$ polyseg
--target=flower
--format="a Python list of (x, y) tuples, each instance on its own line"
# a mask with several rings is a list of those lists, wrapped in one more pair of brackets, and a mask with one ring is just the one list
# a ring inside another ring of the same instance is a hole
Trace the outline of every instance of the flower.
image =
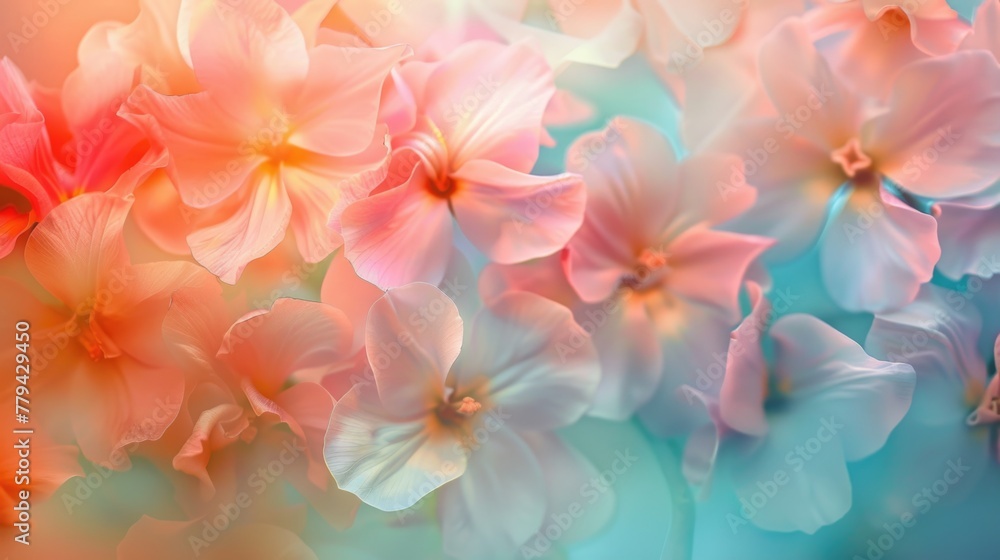
[(388, 154), (385, 131), (376, 124), (379, 93), (392, 65), (404, 55), (405, 47), (352, 50), (321, 44), (308, 50), (305, 38), (288, 14), (270, 0), (247, 0), (237, 11), (219, 3), (210, 6), (191, 36), (191, 59), (194, 72), (205, 92), (168, 97), (141, 86), (130, 99), (122, 114), (164, 145), (170, 154), (169, 172), (184, 204), (197, 210), (194, 217), (199, 227), (187, 237), (194, 258), (225, 282), (234, 284), (248, 263), (270, 252), (283, 238), (290, 225), (302, 257), (309, 262), (319, 262), (340, 245), (339, 235), (327, 228), (328, 216), (352, 197), (363, 196), (377, 181), (366, 174), (380, 175)]
[(585, 477), (589, 468), (550, 432), (571, 424), (586, 411), (597, 385), (599, 374), (594, 347), (564, 307), (529, 293), (509, 293), (478, 313), (463, 337), (463, 322), (454, 303), (435, 287), (419, 283), (389, 290), (370, 310), (365, 343), (374, 374), (374, 383), (359, 383), (335, 405), (326, 437), (326, 462), (339, 486), (379, 509), (391, 512), (408, 508), (440, 486), (438, 504), (446, 552), (455, 557), (507, 557), (541, 528), (550, 501), (548, 477)]

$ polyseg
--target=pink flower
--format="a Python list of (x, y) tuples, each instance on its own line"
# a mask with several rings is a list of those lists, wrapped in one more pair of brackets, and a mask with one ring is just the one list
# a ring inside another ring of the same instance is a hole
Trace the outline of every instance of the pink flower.
[(564, 261), (566, 277), (584, 304), (593, 308), (579, 313), (603, 318), (607, 322), (595, 326), (594, 338), (601, 355), (603, 375), (592, 415), (623, 420), (648, 402), (647, 419), (659, 432), (681, 429), (683, 407), (664, 404), (674, 399), (675, 389), (711, 362), (713, 351), (724, 349), (733, 325), (741, 319), (738, 297), (749, 266), (772, 243), (768, 239), (724, 231), (715, 227), (737, 215), (754, 202), (754, 190), (742, 182), (730, 183), (733, 170), (741, 167), (739, 158), (702, 153), (679, 162), (666, 139), (648, 124), (619, 117), (604, 131), (583, 136), (569, 149), (568, 169), (581, 173), (589, 191), (584, 224), (569, 243)]
[(334, 524), (343, 526), (351, 521), (357, 504), (334, 486), (322, 460), (323, 439), (334, 401), (323, 387), (307, 379), (324, 377), (349, 358), (354, 328), (343, 313), (330, 305), (287, 298), (277, 299), (269, 310), (257, 310), (232, 320), (233, 315), (217, 292), (214, 297), (188, 292), (178, 292), (163, 324), (164, 337), (194, 382), (186, 408), (191, 417), (184, 428), (184, 440), (172, 459), (172, 467), (197, 479), (202, 500), (216, 499), (217, 485), (230, 488), (233, 470), (242, 462), (254, 462), (245, 457), (251, 448), (271, 449), (274, 454), (282, 453), (291, 441), (303, 458), (287, 464), (288, 480)]
[[(858, 344), (811, 315), (798, 314), (784, 315), (767, 328), (770, 303), (755, 284), (749, 287), (754, 311), (732, 334), (720, 396), (701, 396), (715, 422), (692, 435), (685, 453), (685, 471), (694, 482), (713, 481), (749, 503), (761, 483), (775, 483), (779, 475), (784, 480), (764, 508), (759, 508), (749, 521), (765, 530), (813, 532), (840, 519), (851, 506), (851, 485), (846, 463), (861, 460), (879, 450), (910, 407), (915, 381), (914, 369), (906, 364), (880, 361), (868, 356)], [(731, 520), (730, 528), (740, 527)]]
[(173, 292), (185, 288), (206, 291), (215, 281), (195, 264), (180, 262), (131, 263), (121, 231), (131, 202), (108, 194), (84, 194), (60, 205), (41, 221), (29, 238), (24, 252), (28, 270), (47, 294), (40, 299), (27, 287), (5, 280), (5, 292), (11, 304), (4, 309), (4, 320), (12, 323), (30, 317), (33, 335), (32, 368), (40, 405), (35, 417), (52, 419), (54, 432), (71, 431), (84, 455), (92, 462), (124, 469), (129, 460), (111, 462), (111, 457), (126, 445), (158, 439), (176, 416), (184, 393), (184, 377), (170, 359), (159, 332)]
[(438, 509), (447, 554), (458, 557), (507, 557), (541, 528), (550, 504), (561, 502), (554, 489), (577, 489), (579, 485), (552, 484), (558, 479), (583, 481), (593, 469), (576, 457), (551, 431), (574, 423), (586, 410), (597, 386), (599, 373), (594, 348), (566, 308), (532, 294), (510, 293), (479, 312), (463, 336), (463, 322), (454, 303), (435, 287), (420, 283), (389, 290), (372, 308), (367, 325), (366, 344), (375, 382), (358, 384), (336, 404), (327, 434), (326, 461), (340, 487), (358, 495), (364, 502), (388, 512), (409, 508), (439, 486)]
[(143, 86), (132, 97), (124, 114), (164, 145), (170, 152), (169, 172), (184, 204), (197, 210), (194, 218), (200, 227), (187, 238), (195, 259), (227, 283), (235, 283), (248, 263), (270, 252), (282, 239), (290, 226), (304, 260), (317, 263), (340, 245), (339, 234), (326, 228), (330, 213), (346, 203), (346, 198), (365, 195), (365, 184), (377, 184), (377, 178), (358, 179), (365, 174), (379, 175), (388, 155), (384, 128), (376, 126), (379, 93), (387, 73), (403, 54), (404, 48), (350, 50), (321, 44), (309, 50), (302, 32), (282, 8), (268, 0), (248, 0), (236, 8), (214, 4), (198, 23), (191, 39), (192, 67), (205, 92), (175, 97), (160, 95)]
[(560, 249), (579, 227), (583, 214), (585, 192), (578, 176), (569, 173), (546, 178), (529, 174), (538, 156), (543, 114), (555, 90), (551, 72), (544, 61), (523, 45), (506, 47), (492, 42), (467, 42), (437, 64), (411, 62), (402, 68), (418, 110), (412, 130), (393, 139), (393, 158), (388, 180), (370, 195), (345, 209), (341, 223), (347, 257), (361, 277), (384, 289), (419, 280), (433, 284), (440, 282), (451, 251), (455, 221), (471, 243), (495, 262), (512, 263), (552, 254)]
[(56, 166), (43, 116), (33, 100), (25, 78), (13, 63), (6, 57), (0, 60), (0, 186), (0, 258), (8, 255), (13, 249), (19, 237), (35, 223), (50, 212), (60, 201), (62, 188), (55, 170)]
[[(736, 221), (733, 228), (778, 238), (777, 258), (788, 258), (802, 253), (819, 239), (822, 278), (833, 300), (847, 310), (882, 311), (912, 302), (921, 284), (929, 280), (940, 254), (934, 218), (910, 206), (909, 194), (937, 198), (952, 198), (982, 191), (1000, 175), (1000, 144), (996, 139), (1000, 117), (1000, 67), (991, 55), (981, 52), (963, 52), (913, 63), (900, 72), (889, 105), (872, 115), (859, 97), (846, 87), (817, 52), (800, 20), (789, 20), (776, 29), (762, 47), (761, 79), (775, 109), (765, 116), (744, 120), (731, 131), (724, 148), (750, 156), (755, 164), (746, 171), (760, 194), (756, 207)], [(833, 201), (832, 216), (821, 234)]]
[(970, 28), (949, 5), (946, 0), (895, 1), (889, 0), (826, 0), (807, 13), (804, 19), (814, 40), (835, 37), (831, 47), (836, 69), (858, 90), (880, 97), (889, 93), (900, 70), (911, 62), (954, 52)]

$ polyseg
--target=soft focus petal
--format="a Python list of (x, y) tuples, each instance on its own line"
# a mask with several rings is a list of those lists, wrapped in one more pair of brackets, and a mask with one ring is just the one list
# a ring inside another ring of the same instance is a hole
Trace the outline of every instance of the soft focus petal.
[(433, 417), (401, 418), (394, 409), (384, 406), (372, 385), (358, 384), (335, 405), (326, 436), (325, 452), (327, 465), (341, 489), (354, 493), (366, 503), (384, 511), (397, 511), (410, 507), (436, 488), (460, 476), (465, 472), (467, 458), (464, 450), (451, 432), (436, 424)]
[(266, 396), (273, 397), (293, 374), (329, 368), (348, 357), (354, 329), (343, 312), (329, 305), (287, 298), (282, 298), (275, 301), (270, 310), (251, 313), (234, 323), (224, 336), (218, 356), (229, 364), (237, 375), (250, 381), (255, 388)]
[(399, 186), (358, 201), (345, 209), (341, 221), (346, 255), (362, 278), (382, 288), (395, 287), (418, 281), (436, 284), (441, 281), (451, 250), (453, 222), (446, 200), (428, 195), (423, 189), (427, 178), (422, 165), (416, 165), (407, 181)]
[(415, 415), (427, 410), (443, 397), (444, 382), (463, 345), (463, 321), (454, 302), (439, 289), (429, 284), (415, 283), (390, 290), (374, 304), (369, 312), (366, 334), (366, 344), (369, 360), (372, 365), (379, 394), (388, 409), (399, 415)]
[(513, 555), (524, 542), (541, 527), (546, 510), (545, 496), (546, 490), (544, 475), (538, 462), (530, 448), (521, 437), (506, 428), (491, 433), (489, 441), (473, 452), (465, 473), (457, 481), (442, 488), (438, 501), (438, 515), (441, 521), (444, 550), (449, 555), (460, 558), (507, 558)]
[(909, 207), (887, 192), (883, 186), (877, 194), (867, 190), (859, 190), (852, 193), (844, 207), (831, 223), (821, 243), (820, 256), (824, 285), (835, 301), (843, 308), (856, 311), (882, 311), (900, 307), (914, 300), (921, 284), (930, 280), (940, 252), (934, 218)]
[(787, 415), (793, 417), (800, 413), (842, 424), (836, 435), (843, 447), (845, 460), (856, 461), (871, 455), (884, 445), (889, 435), (909, 409), (916, 381), (913, 367), (906, 364), (880, 361), (868, 356), (858, 344), (813, 316), (794, 314), (780, 318), (772, 327), (771, 334), (776, 344), (776, 373), (779, 379), (789, 384), (792, 410)]
[(570, 174), (547, 177), (530, 175), (511, 170), (491, 161), (479, 160), (466, 163), (451, 176), (457, 183), (457, 191), (451, 200), (457, 222), (471, 242), (495, 262), (509, 264), (549, 255), (559, 250), (566, 244), (582, 223), (586, 197), (586, 190), (579, 176)]
[(940, 424), (954, 423), (966, 413), (970, 404), (984, 388), (986, 379), (986, 364), (976, 348), (983, 322), (979, 312), (971, 305), (956, 306), (949, 300), (950, 292), (942, 288), (928, 284), (921, 289), (916, 300), (898, 311), (876, 315), (865, 342), (865, 348), (875, 359), (912, 364), (917, 376), (917, 386), (912, 409), (912, 417), (921, 423)]
[(1000, 126), (994, 124), (1000, 122), (1000, 66), (992, 55), (981, 51), (966, 51), (919, 62), (907, 67), (896, 80), (890, 111), (868, 122), (863, 131), (863, 141), (870, 156), (878, 162), (879, 170), (905, 189), (922, 196), (950, 198), (979, 192), (995, 182), (1000, 174)]
[(486, 395), (502, 414), (511, 415), (508, 424), (515, 429), (546, 430), (568, 426), (582, 416), (589, 406), (600, 377), (597, 354), (589, 335), (576, 323), (569, 309), (534, 294), (519, 292), (512, 292), (495, 300), (476, 316), (469, 336), (464, 345), (466, 349), (456, 366), (456, 394)]

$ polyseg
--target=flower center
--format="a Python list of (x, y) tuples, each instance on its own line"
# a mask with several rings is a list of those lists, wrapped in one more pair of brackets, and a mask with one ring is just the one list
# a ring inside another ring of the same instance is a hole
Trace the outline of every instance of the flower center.
[(452, 425), (459, 425), (464, 424), (483, 408), (482, 404), (472, 397), (467, 396), (459, 400), (442, 403), (438, 411), (438, 416), (444, 423)]
[(862, 149), (860, 142), (857, 138), (851, 138), (845, 145), (833, 151), (830, 156), (832, 161), (840, 165), (845, 174), (851, 179), (860, 178), (866, 175), (871, 171), (873, 161)]
[(400, 144), (410, 149), (417, 156), (419, 163), (423, 165), (428, 178), (425, 185), (427, 192), (438, 198), (449, 198), (455, 193), (457, 186), (450, 176), (450, 167), (448, 150), (443, 133), (430, 119), (425, 118), (423, 122), (424, 126), (408, 134), (400, 140)]
[(624, 275), (621, 279), (622, 286), (636, 292), (646, 291), (659, 286), (663, 281), (669, 271), (668, 260), (668, 255), (660, 249), (645, 248), (638, 257), (631, 273)]

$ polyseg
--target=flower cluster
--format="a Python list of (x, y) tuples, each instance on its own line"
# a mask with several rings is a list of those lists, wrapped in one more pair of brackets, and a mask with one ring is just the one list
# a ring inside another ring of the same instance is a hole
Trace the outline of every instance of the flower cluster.
[[(997, 258), (1000, 236), (1000, 3), (986, 0), (970, 24), (941, 0), (605, 0), (534, 2), (410, 0), (143, 0), (136, 20), (93, 25), (78, 46), (78, 64), (58, 91), (37, 86), (8, 58), (0, 59), (0, 329), (12, 339), (30, 323), (30, 381), (34, 552), (41, 558), (317, 558), (323, 547), (302, 536), (310, 531), (352, 546), (419, 525), (434, 528), (433, 557), (482, 560), (541, 557), (599, 534), (616, 516), (615, 489), (606, 484), (588, 501), (603, 470), (563, 436), (578, 422), (636, 423), (650, 439), (680, 448), (672, 491), (729, 500), (726, 527), (811, 534), (846, 517), (852, 506), (852, 464), (876, 455), (900, 429), (932, 437), (989, 439), (973, 453), (996, 467), (1000, 405)], [(162, 495), (155, 507), (129, 508), (68, 551), (54, 529), (104, 483), (141, 469)], [(629, 100), (627, 77), (643, 72), (660, 87), (639, 118), (601, 109), (593, 83)], [(17, 456), (3, 460), (0, 502), (18, 505)], [(678, 108), (672, 127), (655, 122), (657, 109)], [(15, 409), (17, 383), (3, 383), (3, 401)], [(18, 510), (4, 506), (4, 526), (18, 523)], [(633, 461), (622, 449), (614, 472)], [(14, 343), (0, 352), (13, 365)]]

